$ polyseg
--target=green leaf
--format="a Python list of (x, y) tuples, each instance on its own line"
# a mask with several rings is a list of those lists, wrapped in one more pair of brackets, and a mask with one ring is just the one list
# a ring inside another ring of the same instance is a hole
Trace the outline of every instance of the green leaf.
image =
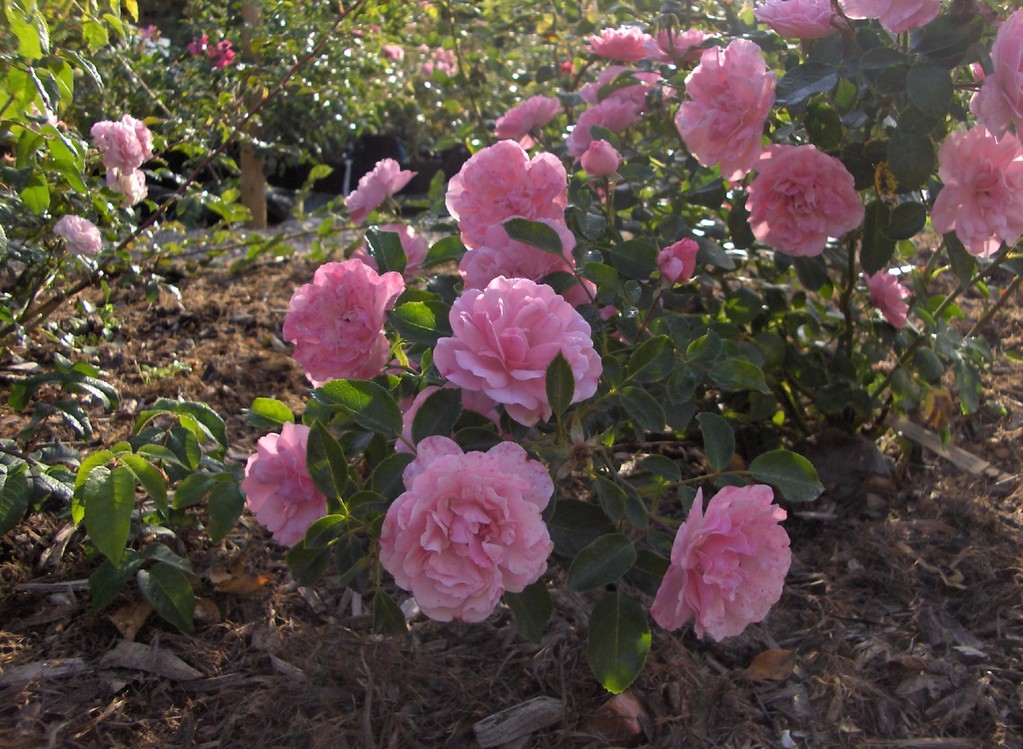
[(457, 235), (452, 235), (441, 239), (431, 246), (427, 256), (421, 264), (420, 268), (426, 268), (443, 263), (458, 262), (467, 250)]
[(183, 571), (160, 561), (148, 570), (143, 569), (139, 570), (136, 577), (140, 590), (159, 616), (182, 632), (188, 634), (194, 634), (195, 630), (193, 619), (193, 614), (195, 605), (194, 592)]
[(163, 472), (143, 457), (135, 454), (125, 454), (118, 457), (120, 462), (124, 464), (153, 500), (162, 513), (166, 514), (167, 506), (167, 480)]
[(727, 420), (719, 415), (708, 412), (701, 412), (697, 416), (704, 442), (704, 452), (711, 468), (715, 471), (722, 471), (731, 464), (735, 451), (735, 439), (734, 430)]
[(748, 470), (755, 480), (770, 484), (779, 490), (784, 498), (793, 502), (806, 502), (815, 500), (824, 490), (815, 468), (805, 457), (785, 449), (777, 449), (757, 456), (749, 465)]
[(923, 186), (934, 172), (935, 162), (934, 145), (927, 136), (906, 132), (894, 131), (889, 141), (887, 155), (888, 164), (901, 190), (914, 189)]
[(620, 404), (639, 431), (655, 432), (663, 430), (666, 420), (662, 404), (653, 396), (644, 389), (632, 385), (621, 389), (618, 395)]
[(554, 512), (547, 523), (549, 532), (555, 547), (553, 553), (571, 560), (586, 546), (598, 537), (616, 531), (614, 525), (599, 507), (593, 504), (576, 500), (562, 499), (557, 502)]
[(636, 558), (636, 549), (631, 539), (622, 533), (612, 533), (601, 536), (590, 543), (578, 553), (569, 568), (567, 578), (567, 586), (569, 590), (577, 592), (589, 591), (617, 581), (628, 572)]
[(308, 587), (315, 585), (323, 576), (331, 557), (331, 550), (329, 546), (317, 548), (308, 548), (303, 543), (299, 543), (289, 549), (286, 555), (287, 564), (295, 581), (300, 585)]
[(528, 586), (521, 593), (505, 592), (502, 599), (512, 612), (519, 633), (523, 638), (532, 642), (539, 643), (546, 629), (547, 624), (553, 611), (553, 604), (546, 583), (541, 579)]
[(92, 470), (83, 484), (76, 492), (84, 505), (84, 520), (86, 529), (97, 549), (115, 565), (119, 564), (130, 534), (132, 512), (135, 506), (135, 484), (133, 476), (126, 468), (118, 467), (111, 470), (103, 465)]
[(621, 276), (627, 279), (647, 280), (656, 268), (656, 264), (658, 251), (654, 246), (643, 240), (634, 239), (617, 244), (606, 250), (610, 264), (616, 269)]
[(50, 193), (48, 184), (45, 179), (41, 174), (32, 174), (23, 188), (19, 192), (22, 201), (31, 212), (37, 215), (44, 213), (49, 208), (50, 202)]
[(313, 398), (318, 402), (330, 407), (339, 409), (350, 415), (365, 429), (392, 438), (400, 434), (402, 429), (402, 414), (390, 393), (379, 385), (371, 381), (349, 380), (334, 380), (312, 391)]
[(605, 689), (614, 694), (621, 693), (631, 684), (642, 670), (650, 649), (651, 635), (645, 611), (639, 603), (616, 592), (608, 595), (597, 604), (591, 613), (587, 647), (587, 659), (592, 672)]
[(638, 346), (630, 358), (626, 368), (626, 379), (632, 379), (649, 369), (653, 369), (653, 377), (644, 377), (639, 381), (655, 381), (665, 378), (670, 372), (674, 362), (674, 351), (669, 338), (665, 335), (659, 335), (645, 341)]
[(307, 467), (314, 484), (318, 491), (326, 497), (329, 503), (333, 502), (343, 506), (345, 492), (349, 479), (349, 469), (346, 456), (339, 442), (318, 420), (311, 426), (307, 446)]
[(338, 514), (330, 514), (316, 520), (307, 528), (304, 539), (305, 546), (310, 549), (318, 549), (329, 545), (341, 536), (346, 531), (348, 518), (344, 515)]
[(21, 7), (21, 3), (7, 2), (4, 6), (10, 29), (17, 39), (19, 56), (29, 63), (39, 59), (43, 56), (43, 41), (38, 27), (35, 22), (36, 18), (34, 13), (30, 14)]
[(0, 537), (6, 534), (20, 522), (26, 513), (29, 504), (30, 486), (25, 474), (26, 470), (25, 464), (10, 468), (0, 474)]
[(213, 542), (218, 543), (234, 528), (243, 510), (245, 502), (245, 497), (237, 481), (219, 481), (211, 490), (207, 506), (209, 521), (208, 531)]
[(379, 588), (375, 593), (372, 602), (372, 627), (374, 632), (381, 634), (405, 634), (408, 630), (407, 621), (397, 602), (388, 594)]
[(968, 22), (964, 22), (961, 15), (942, 14), (916, 32), (911, 37), (913, 51), (925, 57), (935, 64), (948, 68), (952, 68), (959, 64), (981, 38), (987, 26), (982, 15), (978, 13), (971, 16)]
[(173, 494), (172, 503), (172, 508), (176, 510), (184, 509), (199, 504), (211, 490), (216, 482), (216, 477), (209, 473), (195, 473), (188, 476), (179, 483)]
[(396, 232), (384, 230), (378, 227), (372, 227), (366, 231), (365, 238), (369, 255), (376, 261), (379, 274), (391, 271), (402, 273), (407, 265), (407, 257), (399, 236)]
[(439, 388), (425, 398), (413, 419), (411, 432), (413, 447), (427, 437), (436, 435), (450, 437), (454, 431), (455, 425), (462, 412), (461, 390), (457, 388)]
[(524, 243), (560, 257), (564, 256), (564, 249), (561, 238), (557, 231), (547, 224), (522, 218), (514, 218), (506, 220), (503, 225), (509, 237), (513, 240)]
[(89, 586), (92, 598), (91, 605), (93, 611), (98, 611), (109, 605), (117, 595), (123, 586), (136, 572), (142, 564), (142, 557), (133, 549), (127, 549), (120, 568), (116, 567), (108, 560), (104, 559), (102, 563), (89, 577)]
[(573, 399), (575, 382), (571, 366), (560, 350), (548, 365), (546, 372), (546, 393), (554, 415), (560, 418), (571, 404)]
[(730, 357), (718, 360), (711, 367), (708, 373), (710, 378), (723, 389), (732, 391), (747, 390), (753, 390), (763, 393), (770, 393), (763, 372), (760, 367), (743, 357)]
[(251, 408), (246, 414), (246, 419), (254, 427), (267, 431), (279, 431), (284, 423), (295, 423), (295, 417), (290, 408), (280, 400), (264, 397), (256, 397), (253, 402)]
[(949, 70), (938, 65), (925, 63), (912, 66), (909, 70), (907, 77), (907, 93), (910, 101), (923, 113), (935, 117), (943, 117), (948, 113), (953, 97), (953, 84)]
[(906, 202), (898, 205), (891, 213), (888, 224), (883, 231), (888, 238), (897, 241), (911, 238), (924, 228), (927, 218), (926, 208), (922, 204), (915, 202)]
[(957, 279), (964, 285), (968, 285), (977, 267), (976, 259), (966, 248), (954, 231), (943, 235), (944, 242), (947, 249), (951, 267)]
[(624, 516), (627, 495), (624, 489), (615, 482), (603, 476), (597, 475), (594, 482), (594, 488), (599, 503), (605, 514), (613, 520), (619, 520)]
[(82, 26), (82, 32), (83, 38), (92, 54), (109, 43), (109, 35), (104, 25), (94, 20), (86, 20)]
[(890, 213), (887, 205), (880, 200), (876, 200), (868, 205), (866, 209), (860, 261), (864, 272), (870, 275), (877, 273), (888, 263), (895, 250), (895, 241), (888, 236), (885, 231), (890, 222)]
[(449, 336), (452, 332), (449, 320), (450, 309), (445, 303), (434, 301), (413, 301), (399, 305), (388, 313), (388, 322), (402, 337), (414, 343), (430, 346), (434, 346), (439, 338)]
[(161, 562), (178, 569), (187, 574), (191, 575), (195, 574), (191, 564), (188, 560), (177, 554), (164, 544), (157, 542), (149, 544), (142, 555), (143, 561), (152, 561)]
[(405, 490), (402, 476), (405, 468), (415, 457), (406, 453), (394, 453), (380, 462), (373, 471), (369, 480), (369, 487), (375, 492), (390, 500), (394, 499)]
[(788, 107), (803, 102), (815, 94), (830, 91), (838, 84), (838, 74), (834, 68), (814, 62), (807, 62), (788, 70), (782, 78), (777, 82), (775, 100), (776, 105)]

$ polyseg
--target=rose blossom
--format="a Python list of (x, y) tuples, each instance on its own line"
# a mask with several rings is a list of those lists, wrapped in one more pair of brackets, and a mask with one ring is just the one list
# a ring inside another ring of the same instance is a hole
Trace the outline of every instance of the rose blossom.
[(153, 143), (152, 134), (143, 122), (125, 114), (120, 121), (101, 121), (92, 125), (90, 132), (102, 156), (104, 165), (108, 170), (115, 169), (125, 172), (131, 172), (153, 157), (152, 147)]
[(481, 244), (488, 228), (516, 215), (531, 220), (548, 219), (563, 222), (567, 201), (567, 174), (561, 161), (551, 153), (539, 153), (531, 159), (519, 144), (511, 140), (504, 140), (474, 153), (449, 182), (445, 200), (448, 211), (459, 223), (462, 242), (470, 249)]
[(326, 499), (315, 487), (308, 471), (306, 457), (310, 428), (300, 424), (284, 423), (280, 434), (268, 434), (258, 440), (256, 452), (248, 458), (241, 487), (246, 496), (246, 505), (259, 521), (271, 531), (276, 541), (290, 547), (302, 540), (306, 531), (311, 524), (326, 514)]
[(109, 169), (106, 174), (106, 181), (111, 188), (125, 196), (121, 206), (126, 207), (135, 205), (142, 201), (148, 194), (148, 188), (145, 181), (145, 176), (141, 170), (135, 169), (128, 172), (123, 172), (118, 169)]
[[(388, 231), (397, 233), (406, 257), (406, 265), (402, 275), (407, 280), (414, 278), (417, 274), (421, 264), (425, 259), (429, 251), (429, 246), (426, 239), (416, 233), (413, 227), (402, 224), (385, 224), (378, 227), (381, 231)], [(351, 257), (362, 260), (374, 270), (378, 270), (377, 261), (369, 254), (365, 240), (353, 252)]]
[(292, 356), (304, 367), (308, 379), (317, 387), (334, 378), (368, 379), (380, 374), (388, 360), (389, 348), (383, 329), (386, 313), (404, 288), (403, 276), (393, 271), (381, 275), (359, 259), (350, 259), (343, 262), (326, 263), (317, 269), (312, 283), (301, 286), (291, 298), (283, 329), (284, 339), (296, 345)]
[(559, 351), (570, 364), (575, 385), (572, 403), (582, 401), (595, 394), (602, 367), (600, 357), (594, 349), (589, 325), (573, 306), (551, 288), (528, 279), (498, 276), (484, 290), (467, 290), (456, 300), (449, 315), (453, 336), (438, 340), (434, 350), (434, 362), (442, 377), (467, 390), (481, 391), (504, 407), (511, 418), (526, 426), (551, 418), (552, 411), (546, 393), (546, 370)]
[(1023, 125), (1023, 10), (1018, 10), (1000, 25), (991, 52), (993, 74), (980, 78), (984, 81), (981, 89), (971, 98), (970, 108), (973, 113), (994, 135), (1001, 137), (1008, 131), (1012, 121), (1016, 123), (1017, 133)]
[(684, 238), (661, 250), (657, 259), (657, 265), (664, 279), (671, 284), (684, 283), (692, 277), (696, 264), (696, 258), (699, 248), (697, 242), (690, 238)]
[(1013, 245), (1023, 234), (1023, 148), (1015, 136), (1008, 133), (999, 141), (980, 124), (968, 130), (950, 133), (938, 150), (939, 176), (944, 184), (934, 203), (931, 215), (934, 230), (944, 233), (954, 230), (969, 252), (975, 256), (988, 257), (996, 253), (1002, 241)]
[(403, 61), (405, 56), (404, 48), (396, 44), (384, 44), (381, 49), (383, 55), (390, 60), (395, 61)]
[(498, 138), (505, 139), (519, 140), (528, 135), (533, 129), (547, 124), (562, 111), (560, 101), (556, 98), (537, 95), (527, 99), (507, 112), (496, 121), (495, 133)]
[(650, 36), (638, 28), (626, 26), (619, 28), (605, 28), (597, 35), (591, 36), (588, 41), (592, 52), (597, 55), (610, 59), (619, 61), (632, 62), (640, 61), (648, 58), (650, 53), (648, 47), (651, 40)]
[(699, 29), (689, 29), (684, 32), (665, 28), (659, 31), (652, 44), (647, 45), (651, 58), (659, 62), (691, 62), (699, 60), (702, 51), (697, 48), (711, 37)]
[(356, 190), (352, 191), (344, 200), (351, 220), (355, 223), (361, 223), (388, 198), (404, 188), (417, 172), (402, 169), (396, 160), (386, 158), (377, 162), (371, 171), (361, 177)]
[(586, 150), (580, 157), (580, 163), (590, 177), (606, 177), (617, 172), (621, 157), (615, 148), (605, 140), (595, 140), (590, 143)]
[(96, 255), (102, 247), (102, 239), (98, 228), (88, 219), (72, 215), (64, 215), (54, 225), (53, 232), (66, 240), (66, 248), (72, 253), (78, 255)]
[(634, 102), (618, 97), (610, 97), (582, 112), (566, 142), (567, 151), (571, 156), (579, 158), (594, 140), (590, 130), (595, 126), (602, 127), (618, 135), (642, 118), (642, 110)]
[(732, 181), (740, 179), (755, 166), (761, 152), (761, 138), (765, 120), (774, 101), (775, 74), (767, 69), (761, 50), (755, 43), (744, 39), (735, 39), (725, 49), (713, 48), (703, 51), (700, 63), (686, 79), (686, 91), (691, 99), (682, 104), (675, 118), (675, 123), (689, 150), (703, 166), (719, 165), (724, 180)]
[(900, 33), (925, 25), (937, 16), (941, 8), (941, 0), (841, 0), (841, 6), (848, 17), (854, 19), (877, 19), (884, 28), (892, 33)]
[(798, 146), (771, 146), (766, 149), (757, 167), (758, 173), (750, 185), (747, 206), (750, 214), (749, 223), (758, 240), (770, 244), (779, 251), (794, 256), (812, 256), (822, 253), (829, 237), (838, 237), (858, 226), (864, 218), (865, 210), (854, 185), (854, 179), (839, 160), (819, 151), (812, 145)]
[(651, 614), (657, 624), (667, 630), (674, 630), (695, 619), (694, 630), (701, 640), (706, 632), (716, 641), (740, 634), (748, 624), (761, 621), (781, 595), (785, 576), (791, 563), (788, 535), (779, 524), (787, 513), (772, 502), (774, 492), (765, 484), (740, 487), (729, 486), (722, 489), (711, 499), (704, 513), (702, 491), (698, 491), (689, 515), (675, 537), (670, 556), (670, 564), (653, 602)]
[(910, 291), (900, 283), (897, 277), (889, 273), (881, 272), (869, 276), (864, 274), (869, 290), (871, 302), (879, 309), (890, 324), (894, 327), (900, 329), (906, 326), (909, 306), (905, 299), (910, 295)]
[(464, 452), (455, 442), (436, 435), (419, 442), (416, 459), (406, 467), (403, 476), (406, 489), (388, 509), (380, 535), (380, 562), (400, 587), (411, 592), (423, 612), (434, 620), (479, 622), (490, 616), (504, 592), (520, 592), (544, 575), (553, 544), (541, 515), (553, 493), (553, 481), (544, 465), (528, 457), (522, 446), (506, 441), (484, 452)]
[[(561, 240), (562, 250), (561, 257), (528, 244), (511, 239), (502, 224), (495, 224), (488, 229), (480, 246), (464, 253), (460, 261), (459, 270), (463, 278), (465, 289), (482, 289), (499, 276), (510, 278), (527, 278), (539, 283), (547, 276), (556, 272), (574, 274), (576, 264), (572, 251), (575, 245), (575, 237), (563, 223), (541, 218), (540, 223), (544, 223), (555, 231)], [(596, 292), (596, 286), (590, 281), (582, 279), (561, 293), (569, 303), (575, 306), (591, 301)]]
[(836, 33), (839, 29), (831, 23), (834, 16), (831, 0), (765, 0), (755, 7), (754, 14), (757, 19), (767, 24), (780, 36), (799, 39), (817, 39)]

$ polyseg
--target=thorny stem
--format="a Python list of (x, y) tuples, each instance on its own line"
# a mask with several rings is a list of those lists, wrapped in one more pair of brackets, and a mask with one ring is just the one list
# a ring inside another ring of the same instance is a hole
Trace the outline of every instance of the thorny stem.
[(974, 337), (982, 329), (987, 325), (994, 316), (1006, 303), (1023, 281), (1023, 276), (1016, 275), (995, 303), (971, 328), (964, 337), (968, 339)]
[[(320, 54), (327, 44), (334, 40), (334, 33), (341, 24), (360, 13), (369, 0), (356, 0), (350, 8), (341, 10), (340, 15), (311, 51), (296, 61), (272, 90), (260, 99), (231, 130), (229, 134), (218, 147), (209, 153), (193, 170), (175, 192), (147, 217), (124, 239), (119, 243), (114, 252), (97, 265), (94, 270), (67, 289), (61, 291), (35, 308), (27, 310), (18, 323), (12, 323), (0, 328), (0, 341), (6, 340), (14, 331), (19, 323), (27, 330), (36, 326), (65, 301), (90, 287), (107, 271), (117, 258), (117, 253), (128, 246), (165, 214), (169, 208), (205, 170), (213, 160), (224, 152), (230, 144), (234, 142), (250, 121), (271, 101), (280, 95), (289, 81), (306, 65)], [(245, 101), (239, 100), (237, 107), (227, 116), (233, 116)]]
[(845, 319), (845, 327), (843, 335), (844, 343), (847, 359), (852, 360), (854, 349), (854, 329), (852, 315), (852, 299), (856, 283), (856, 263), (854, 238), (850, 236), (847, 243), (848, 264), (847, 275), (847, 282), (841, 298), (841, 304), (843, 315)]

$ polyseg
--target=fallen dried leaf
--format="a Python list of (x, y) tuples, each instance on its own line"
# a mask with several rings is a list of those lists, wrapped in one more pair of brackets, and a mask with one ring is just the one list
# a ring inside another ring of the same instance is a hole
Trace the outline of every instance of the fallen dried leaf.
[(210, 573), (209, 578), (217, 592), (241, 595), (251, 595), (260, 591), (272, 579), (266, 576), (237, 571), (229, 571), (222, 568), (214, 568)]
[(144, 624), (153, 610), (151, 605), (145, 601), (135, 603), (126, 604), (110, 614), (108, 618), (114, 625), (125, 640), (133, 641), (138, 632)]
[(100, 660), (101, 667), (117, 667), (143, 671), (156, 674), (175, 681), (186, 681), (203, 677), (201, 673), (170, 652), (156, 647), (128, 641), (120, 640), (114, 649), (106, 653)]
[(196, 604), (193, 616), (199, 622), (206, 624), (215, 624), (219, 623), (224, 619), (218, 605), (209, 598), (197, 597), (195, 602)]
[(610, 698), (597, 709), (584, 723), (587, 731), (610, 742), (618, 744), (636, 743), (646, 734), (650, 733), (652, 724), (648, 712), (637, 696), (632, 692), (627, 690)]
[(790, 676), (794, 668), (796, 660), (794, 651), (779, 649), (770, 649), (757, 654), (746, 671), (747, 677), (753, 680), (783, 681)]

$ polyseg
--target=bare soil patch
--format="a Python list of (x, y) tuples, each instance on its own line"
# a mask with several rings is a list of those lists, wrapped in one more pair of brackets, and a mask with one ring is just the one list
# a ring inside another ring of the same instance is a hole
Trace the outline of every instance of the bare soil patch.
[[(644, 709), (639, 736), (618, 735), (597, 713), (608, 697), (589, 673), (585, 657), (586, 607), (573, 594), (555, 593), (555, 616), (541, 645), (522, 641), (506, 611), (479, 625), (443, 625), (416, 618), (407, 638), (373, 636), (362, 602), (328, 578), (314, 590), (300, 589), (289, 577), (282, 550), (248, 515), (225, 541), (213, 547), (196, 534), (182, 536), (177, 547), (195, 566), (201, 618), (196, 637), (181, 636), (150, 615), (133, 635), (154, 657), (128, 666), (110, 655), (124, 638), (116, 625), (139, 615), (140, 598), (129, 590), (108, 610), (93, 614), (83, 581), (98, 563), (83, 556), (67, 520), (48, 512), (34, 514), (0, 542), (0, 745), (7, 747), (475, 747), (474, 724), (496, 712), (542, 695), (562, 701), (557, 721), (514, 746), (791, 747), (1023, 747), (1023, 495), (1019, 475), (1023, 445), (1023, 366), (1002, 358), (986, 380), (989, 395), (982, 411), (952, 422), (953, 444), (991, 462), (1008, 480), (970, 474), (903, 439), (887, 438), (879, 450), (822, 435), (813, 451), (828, 492), (812, 507), (791, 508), (788, 524), (795, 559), (782, 600), (764, 622), (721, 644), (657, 631), (647, 669), (630, 690)], [(183, 270), (180, 300), (167, 293), (151, 304), (138, 288), (115, 288), (112, 301), (119, 325), (114, 341), (98, 343), (93, 357), (123, 396), (116, 413), (95, 416), (96, 446), (128, 435), (136, 412), (162, 396), (205, 400), (227, 419), (233, 458), (243, 460), (260, 435), (241, 416), (256, 396), (272, 395), (301, 410), (308, 384), (278, 338), (293, 288), (311, 279), (314, 267), (297, 257), (260, 263), (237, 275), (218, 267)], [(1018, 294), (988, 335), (996, 352), (1023, 350), (1023, 317)], [(175, 656), (199, 675), (190, 679), (156, 664), (155, 654)], [(774, 671), (748, 667), (764, 651), (790, 651)], [(0, 415), (4, 434), (20, 427), (25, 418), (3, 406)], [(69, 438), (56, 423), (48, 437)]]

